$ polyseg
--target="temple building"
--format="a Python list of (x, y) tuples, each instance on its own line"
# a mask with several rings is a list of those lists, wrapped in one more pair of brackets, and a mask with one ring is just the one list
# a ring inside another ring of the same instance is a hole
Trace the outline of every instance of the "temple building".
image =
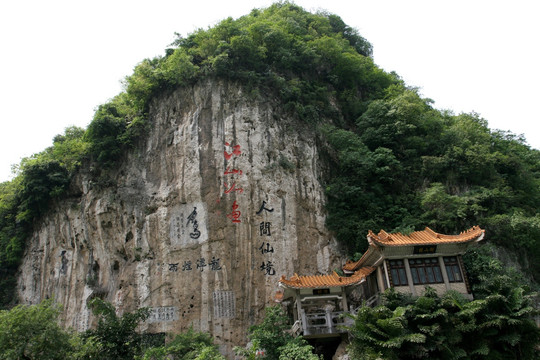
[(429, 228), (406, 235), (399, 233), (390, 234), (382, 230), (377, 234), (369, 231), (367, 236), (369, 247), (358, 261), (348, 261), (342, 268), (344, 276), (339, 275), (335, 272), (330, 275), (316, 275), (300, 276), (295, 274), (288, 279), (283, 275), (279, 282), (280, 289), (276, 295), (276, 301), (284, 305), (293, 319), (292, 332), (296, 335), (302, 335), (307, 338), (337, 336), (346, 332), (341, 325), (346, 325), (348, 318), (342, 316), (345, 312), (354, 313), (362, 304), (372, 305), (377, 303), (381, 292), (391, 287), (400, 292), (420, 296), (427, 285), (431, 287), (440, 295), (452, 289), (472, 298), (472, 294), (466, 275), (461, 256), (471, 246), (479, 242), (484, 238), (485, 230), (476, 226), (457, 235), (446, 235), (437, 233)]

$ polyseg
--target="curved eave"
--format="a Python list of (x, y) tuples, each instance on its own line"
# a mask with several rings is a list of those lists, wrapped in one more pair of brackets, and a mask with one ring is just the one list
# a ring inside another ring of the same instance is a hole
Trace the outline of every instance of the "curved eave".
[(403, 235), (399, 233), (395, 234), (388, 234), (382, 230), (378, 236), (370, 232), (369, 237), (372, 243), (377, 246), (386, 247), (413, 246), (438, 245), (443, 244), (460, 244), (478, 242), (484, 238), (485, 230), (478, 227), (474, 227), (458, 235), (446, 235), (437, 233), (428, 228), (423, 231), (419, 231), (415, 232), (410, 235)]
[(355, 262), (349, 260), (341, 269), (347, 274), (351, 274), (364, 266), (372, 266), (380, 256), (379, 248), (376, 244), (371, 244), (366, 251), (359, 260)]
[(296, 274), (289, 279), (287, 279), (283, 276), (279, 281), (280, 285), (288, 288), (297, 289), (314, 289), (334, 287), (341, 287), (355, 285), (359, 284), (364, 281), (367, 276), (372, 273), (375, 269), (374, 267), (366, 267), (359, 270), (349, 277), (343, 277), (334, 272), (333, 274), (327, 275), (322, 275), (300, 276)]

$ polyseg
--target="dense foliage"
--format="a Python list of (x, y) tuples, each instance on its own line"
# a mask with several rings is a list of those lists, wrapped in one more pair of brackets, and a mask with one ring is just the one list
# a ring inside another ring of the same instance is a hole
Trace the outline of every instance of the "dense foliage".
[(58, 325), (57, 320), (61, 309), (50, 300), (46, 300), (40, 304), (31, 306), (19, 305), (10, 310), (0, 310), (0, 360), (17, 360), (24, 359), (47, 360), (83, 359), (97, 353), (97, 347), (91, 339), (85, 343), (77, 334), (72, 334), (65, 331)]
[[(162, 93), (207, 77), (222, 77), (244, 83), (255, 95), (263, 88), (281, 99), (285, 107), (301, 119), (310, 122), (315, 122), (328, 116), (341, 117), (340, 112), (331, 104), (330, 99), (338, 99), (345, 117), (355, 118), (368, 101), (381, 96), (384, 88), (397, 81), (393, 75), (387, 74), (375, 66), (371, 58), (371, 45), (354, 30), (346, 25), (338, 16), (329, 14), (312, 14), (293, 4), (281, 3), (262, 10), (254, 10), (248, 15), (235, 20), (228, 18), (209, 30), (199, 30), (185, 38), (179, 36), (173, 44), (176, 48), (167, 50), (166, 56), (144, 61), (135, 68), (134, 74), (126, 78), (127, 94), (139, 99), (138, 105), (144, 110), (152, 98)], [(349, 105), (352, 98), (361, 100), (360, 104)]]
[(144, 308), (118, 316), (113, 305), (96, 297), (89, 303), (93, 313), (99, 318), (97, 328), (79, 334), (71, 330), (64, 330), (58, 324), (58, 317), (62, 308), (51, 300), (46, 300), (39, 304), (30, 306), (20, 305), (9, 310), (0, 310), (0, 360), (19, 360), (23, 359), (40, 360), (88, 360), (93, 359), (128, 360), (224, 360), (213, 340), (208, 334), (197, 332), (192, 329), (179, 334), (165, 345), (151, 343), (152, 336), (136, 331), (139, 326), (148, 316), (148, 309)]
[(197, 332), (190, 328), (187, 332), (178, 334), (170, 341), (165, 345), (154, 347), (147, 349), (142, 357), (139, 358), (142, 360), (225, 360), (225, 357), (219, 353), (218, 348), (214, 343), (212, 338), (208, 333)]
[(457, 116), (431, 108), (428, 100), (423, 99), (413, 90), (398, 86), (388, 87), (386, 97), (371, 102), (364, 113), (356, 119), (354, 128), (349, 130), (330, 126), (325, 127), (326, 136), (335, 151), (336, 165), (327, 186), (329, 219), (327, 224), (352, 251), (362, 252), (368, 244), (363, 239), (368, 230), (379, 230), (409, 232), (429, 226), (436, 231), (446, 233), (457, 233), (477, 224), (487, 230), (489, 241), (517, 252), (524, 258), (522, 263), (536, 280), (540, 279), (540, 218), (537, 211), (540, 206), (540, 152), (532, 149), (522, 139), (500, 131), (489, 131), (486, 121), (475, 114), (462, 114)]
[(514, 270), (504, 268), (500, 262), (487, 255), (485, 251), (479, 250), (467, 255), (467, 262), (476, 264), (472, 269), (475, 299), (469, 302), (460, 294), (451, 291), (439, 298), (434, 290), (428, 288), (425, 294), (417, 298), (403, 295), (390, 290), (385, 293), (383, 304), (374, 308), (363, 307), (354, 318), (355, 322), (350, 330), (352, 335), (350, 349), (352, 358), (357, 359), (534, 359), (540, 358), (536, 348), (540, 345), (540, 330), (532, 318), (540, 312), (534, 307), (535, 295)]
[(13, 180), (0, 184), (0, 308), (13, 304), (14, 299), (13, 294), (15, 287), (15, 274), (19, 265), (27, 239), (30, 235), (34, 222), (47, 211), (52, 200), (66, 194), (71, 177), (79, 167), (89, 145), (83, 140), (85, 129), (70, 127), (65, 130), (65, 134), (55, 136), (53, 145), (44, 151), (29, 158), (24, 159), (19, 166), (18, 176)]
[(320, 360), (321, 357), (313, 353), (314, 349), (301, 337), (293, 337), (288, 331), (290, 328), (289, 320), (280, 306), (267, 307), (264, 319), (261, 323), (250, 327), (248, 334), (250, 342), (246, 348), (236, 347), (235, 350), (237, 354), (249, 360), (253, 360), (257, 358), (257, 352), (262, 350), (264, 359), (273, 360)]
[(123, 360), (132, 360), (136, 355), (143, 353), (143, 336), (137, 330), (138, 325), (147, 319), (150, 313), (148, 308), (141, 308), (132, 313), (128, 312), (121, 316), (117, 316), (115, 307), (110, 303), (106, 302), (99, 298), (95, 298), (90, 301), (89, 305), (94, 315), (98, 316), (98, 323), (96, 328), (89, 330), (84, 334), (84, 338), (91, 338), (96, 340), (101, 346), (101, 355), (105, 358)]

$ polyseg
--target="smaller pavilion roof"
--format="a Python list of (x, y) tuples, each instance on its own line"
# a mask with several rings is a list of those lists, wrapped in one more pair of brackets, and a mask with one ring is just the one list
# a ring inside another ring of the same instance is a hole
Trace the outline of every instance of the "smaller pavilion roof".
[(336, 272), (326, 275), (320, 275), (300, 276), (296, 274), (289, 279), (287, 279), (283, 275), (279, 281), (285, 287), (298, 289), (305, 288), (314, 288), (312, 289), (320, 288), (337, 287), (348, 286), (358, 284), (365, 280), (365, 278), (375, 270), (375, 267), (368, 266), (360, 269), (352, 275), (348, 277), (339, 276)]

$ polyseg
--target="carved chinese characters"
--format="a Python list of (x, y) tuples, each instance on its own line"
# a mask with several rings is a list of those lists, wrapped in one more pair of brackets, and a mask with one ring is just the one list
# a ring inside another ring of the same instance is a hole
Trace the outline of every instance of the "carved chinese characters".
[[(244, 172), (240, 169), (236, 169), (229, 163), (234, 163), (234, 159), (242, 154), (241, 148), (240, 144), (232, 145), (228, 142), (225, 142), (224, 156), (226, 164), (226, 168), (224, 172), (224, 194), (227, 195), (234, 193), (241, 194), (245, 191), (241, 186), (237, 184), (239, 178)], [(232, 205), (232, 211), (226, 216), (235, 224), (241, 223), (241, 212), (235, 199)]]
[(236, 315), (236, 305), (234, 293), (233, 291), (214, 291), (213, 294), (214, 316), (216, 318), (234, 318)]
[(222, 266), (221, 259), (214, 256), (207, 260), (205, 257), (199, 257), (194, 260), (190, 259), (184, 259), (180, 261), (165, 263), (156, 263), (157, 269), (155, 270), (159, 273), (168, 272), (169, 274), (174, 273), (179, 273), (195, 271), (201, 272), (208, 271), (218, 271), (222, 270)]
[(196, 203), (188, 204), (182, 204), (176, 209), (172, 211), (170, 223), (170, 237), (171, 245), (183, 248), (204, 243), (208, 240), (207, 221), (207, 216), (206, 205), (200, 201)]
[[(259, 248), (258, 249), (263, 256), (263, 261), (259, 268), (264, 274), (272, 276), (276, 274), (276, 270), (274, 269), (274, 265), (272, 261), (267, 259), (269, 255), (274, 253), (274, 249), (270, 242), (263, 240)], [(272, 231), (271, 229), (272, 223), (268, 221), (263, 221), (258, 224), (259, 232), (259, 237), (272, 237)], [(263, 201), (259, 209), (256, 213), (256, 215), (261, 215), (263, 212), (266, 217), (266, 213), (271, 213), (275, 210), (267, 204), (266, 201)]]
[(148, 323), (165, 322), (170, 322), (178, 320), (178, 307), (168, 306), (170, 307), (156, 307), (150, 308), (150, 315), (147, 321)]

